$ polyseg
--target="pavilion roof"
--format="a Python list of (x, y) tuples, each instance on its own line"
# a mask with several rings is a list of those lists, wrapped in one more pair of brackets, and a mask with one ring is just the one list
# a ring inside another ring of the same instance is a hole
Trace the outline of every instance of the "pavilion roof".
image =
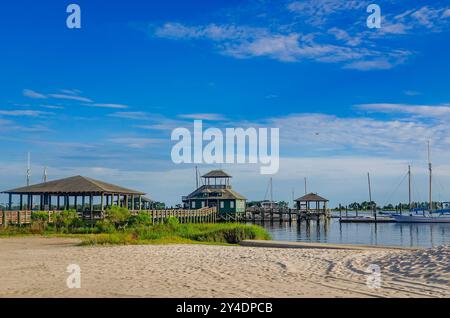
[(295, 201), (304, 201), (309, 202), (307, 201), (313, 202), (317, 202), (317, 201), (321, 202), (325, 202), (329, 201), (329, 200), (322, 197), (315, 193), (310, 193), (296, 199)]
[(213, 170), (207, 173), (202, 176), (204, 178), (229, 178), (233, 177), (222, 170)]
[(218, 188), (213, 186), (207, 185), (203, 185), (187, 196), (186, 199), (224, 199), (247, 200), (244, 196), (235, 191), (229, 187), (224, 187)]
[(75, 176), (66, 178), (18, 188), (5, 191), (2, 193), (23, 194), (32, 194), (55, 193), (53, 194), (62, 193), (82, 193), (86, 194), (91, 193), (107, 193), (128, 194), (145, 195), (145, 193), (97, 180), (81, 176)]

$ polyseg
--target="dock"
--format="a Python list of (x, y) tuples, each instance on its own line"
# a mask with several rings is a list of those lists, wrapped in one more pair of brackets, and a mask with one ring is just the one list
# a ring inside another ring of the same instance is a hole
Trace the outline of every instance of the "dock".
[(339, 220), (342, 223), (394, 223), (395, 221), (396, 220), (391, 217), (385, 216), (375, 216), (377, 217), (371, 216), (350, 216), (346, 217), (340, 217)]

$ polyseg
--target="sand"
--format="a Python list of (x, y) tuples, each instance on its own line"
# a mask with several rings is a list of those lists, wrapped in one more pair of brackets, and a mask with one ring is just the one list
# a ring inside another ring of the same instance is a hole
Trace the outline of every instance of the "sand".
[[(450, 297), (450, 246), (418, 250), (359, 249), (361, 250), (271, 248), (231, 246), (191, 245), (157, 245), (90, 247), (76, 246), (77, 240), (73, 239), (27, 237), (0, 239), (0, 297)], [(69, 274), (66, 270), (69, 264), (78, 264), (81, 269), (81, 288), (69, 289), (65, 283)], [(367, 286), (368, 274), (366, 270), (371, 263), (381, 267), (380, 288), (374, 288), (378, 284)]]

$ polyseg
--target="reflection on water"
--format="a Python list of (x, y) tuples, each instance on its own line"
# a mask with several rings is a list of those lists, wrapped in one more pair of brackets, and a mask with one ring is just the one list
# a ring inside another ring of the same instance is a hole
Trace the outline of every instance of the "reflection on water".
[(450, 224), (386, 223), (340, 223), (338, 219), (332, 219), (327, 221), (320, 220), (302, 221), (301, 224), (284, 222), (281, 223), (277, 222), (261, 224), (270, 232), (274, 240), (332, 243), (343, 244), (354, 244), (377, 245), (394, 246), (417, 247), (429, 247), (446, 244), (450, 244)]

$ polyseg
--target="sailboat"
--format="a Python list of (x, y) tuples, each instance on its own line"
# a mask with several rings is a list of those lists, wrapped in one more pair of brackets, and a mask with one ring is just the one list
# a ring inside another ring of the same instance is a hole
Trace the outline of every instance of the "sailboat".
[(442, 209), (433, 211), (432, 200), (432, 165), (430, 157), (430, 144), (428, 141), (428, 156), (429, 178), (429, 209), (427, 210), (412, 209), (411, 200), (411, 173), (410, 166), (408, 171), (409, 181), (409, 206), (410, 210), (408, 215), (398, 214), (393, 214), (391, 215), (396, 222), (403, 223), (450, 223), (450, 209)]

